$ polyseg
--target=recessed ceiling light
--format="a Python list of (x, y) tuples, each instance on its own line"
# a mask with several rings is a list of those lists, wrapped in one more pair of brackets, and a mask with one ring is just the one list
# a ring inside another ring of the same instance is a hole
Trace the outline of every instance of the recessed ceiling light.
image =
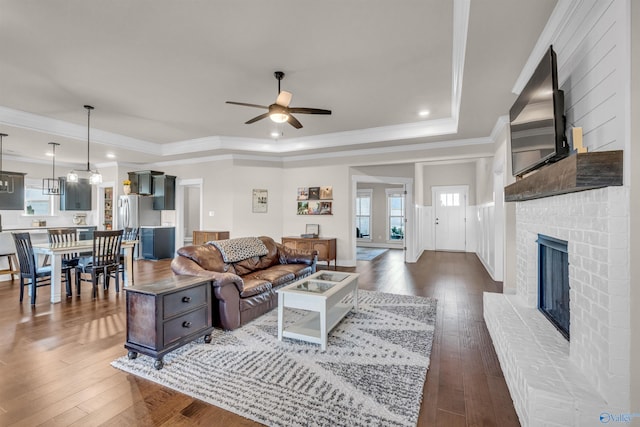
[(276, 138), (280, 136), (280, 133), (278, 132), (272, 132), (271, 135), (272, 137)]
[(116, 155), (112, 153), (108, 153), (107, 152), (106, 157), (112, 159), (116, 158)]
[(49, 157), (53, 157), (54, 156), (53, 152), (46, 152), (45, 155)]
[(422, 117), (426, 117), (430, 115), (430, 111), (428, 110), (422, 110), (418, 112), (418, 115)]

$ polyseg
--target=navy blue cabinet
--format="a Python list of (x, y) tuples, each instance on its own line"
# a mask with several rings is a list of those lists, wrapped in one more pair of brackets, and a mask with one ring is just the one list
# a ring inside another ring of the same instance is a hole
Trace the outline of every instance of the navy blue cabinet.
[(158, 260), (160, 259), (173, 258), (175, 250), (175, 227), (146, 227), (142, 226), (140, 230), (141, 250), (141, 257), (145, 259)]
[(81, 178), (76, 182), (68, 182), (63, 178), (61, 178), (61, 182), (64, 187), (64, 194), (60, 198), (60, 211), (91, 211), (92, 187), (88, 179)]

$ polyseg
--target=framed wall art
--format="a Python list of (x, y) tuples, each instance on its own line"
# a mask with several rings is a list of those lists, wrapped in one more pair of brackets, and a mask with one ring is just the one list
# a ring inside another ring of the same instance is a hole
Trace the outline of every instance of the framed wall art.
[(253, 189), (252, 194), (252, 213), (266, 213), (268, 208), (268, 191), (265, 189)]
[(333, 190), (332, 186), (319, 186), (317, 187), (298, 187), (297, 192), (297, 215), (332, 215), (333, 203)]

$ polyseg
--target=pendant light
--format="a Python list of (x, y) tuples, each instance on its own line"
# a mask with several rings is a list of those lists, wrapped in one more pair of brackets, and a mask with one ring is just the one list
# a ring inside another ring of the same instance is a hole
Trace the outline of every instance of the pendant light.
[(42, 188), (43, 194), (48, 195), (64, 195), (64, 185), (61, 184), (61, 180), (58, 178), (56, 178), (55, 171), (55, 153), (56, 147), (61, 144), (54, 142), (47, 143), (52, 146), (53, 159), (52, 164), (52, 178), (43, 178), (43, 183)]
[(3, 148), (2, 143), (3, 137), (9, 136), (8, 134), (0, 133), (0, 193), (14, 193), (14, 183), (13, 176), (6, 174), (3, 170), (2, 166)]
[[(94, 107), (89, 105), (84, 105), (84, 108), (87, 109), (88, 120), (87, 131), (87, 167), (86, 171), (89, 175), (89, 180), (92, 185), (96, 185), (102, 182), (102, 177), (98, 170), (92, 171), (90, 168), (89, 157), (90, 149), (90, 114)], [(77, 171), (71, 170), (67, 175), (67, 182), (78, 182), (79, 177)]]

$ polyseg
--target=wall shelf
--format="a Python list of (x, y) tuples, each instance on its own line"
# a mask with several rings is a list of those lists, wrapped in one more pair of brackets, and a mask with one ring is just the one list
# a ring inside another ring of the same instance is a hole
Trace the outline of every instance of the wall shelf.
[(623, 186), (623, 150), (615, 151), (609, 151), (582, 153), (571, 155), (559, 161), (546, 166), (506, 187), (505, 188), (505, 202), (530, 200), (575, 192), (588, 190), (610, 186)]

